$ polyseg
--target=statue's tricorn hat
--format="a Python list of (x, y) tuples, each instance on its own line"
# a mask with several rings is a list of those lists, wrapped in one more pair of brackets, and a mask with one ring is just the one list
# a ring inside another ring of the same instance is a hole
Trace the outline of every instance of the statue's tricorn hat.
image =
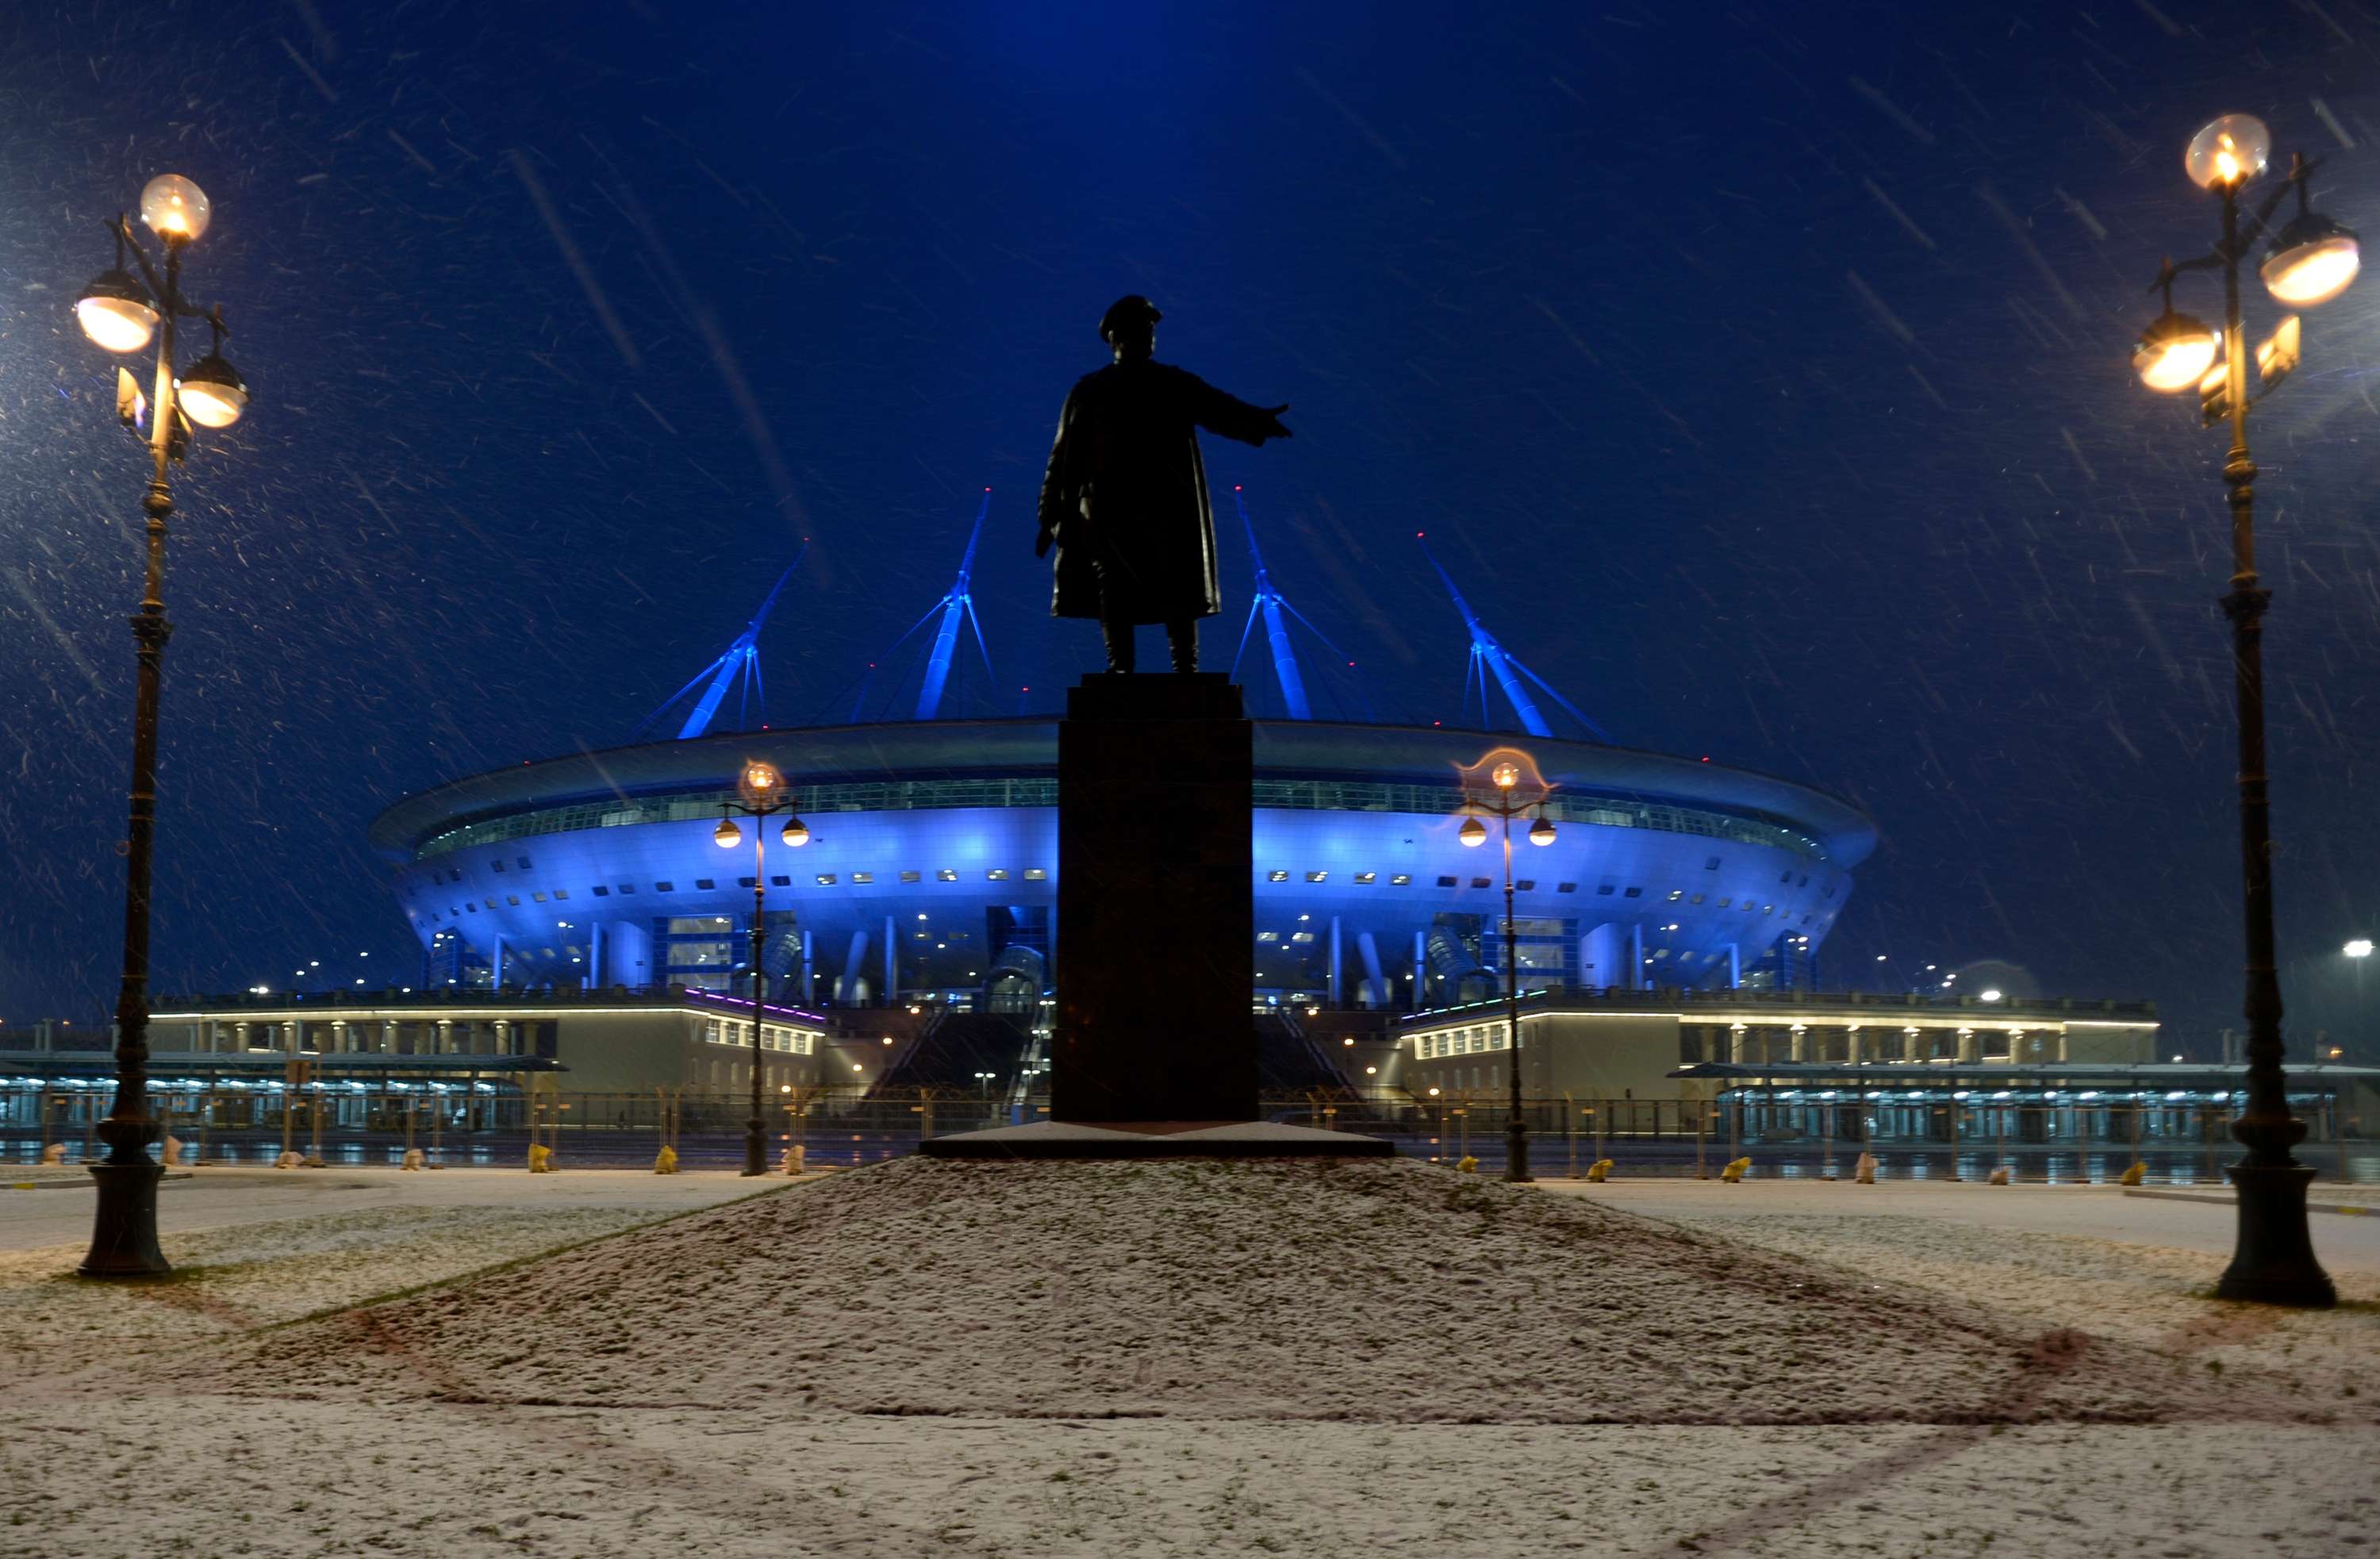
[(1161, 312), (1145, 297), (1138, 295), (1127, 295), (1111, 305), (1101, 317), (1099, 329), (1102, 341), (1112, 344), (1117, 332), (1125, 326), (1145, 322), (1153, 323), (1161, 320)]

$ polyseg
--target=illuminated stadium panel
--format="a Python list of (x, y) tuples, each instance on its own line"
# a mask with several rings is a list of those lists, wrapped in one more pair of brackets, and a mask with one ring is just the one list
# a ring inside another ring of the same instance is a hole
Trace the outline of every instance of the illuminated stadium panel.
[[(745, 759), (766, 758), (787, 774), (813, 842), (795, 851), (767, 832), (769, 971), (820, 1003), (1039, 991), (1062, 951), (1055, 945), (1056, 723), (1033, 720), (917, 723), (728, 735), (577, 755), (469, 777), (398, 802), (372, 828), (438, 984), (720, 986), (748, 958), (752, 845), (720, 850), (710, 835)], [(1525, 974), (1567, 984), (1719, 985), (1767, 957), (1813, 957), (1849, 896), (1852, 870), (1874, 848), (1873, 824), (1841, 801), (1767, 775), (1596, 745), (1427, 728), (1257, 722), (1254, 859), (1259, 996), (1396, 1007), (1461, 996), (1500, 962), (1500, 852), (1461, 846), (1455, 769), (1501, 744), (1525, 747), (1558, 787), (1548, 810), (1561, 831), (1551, 847), (1516, 846), (1516, 918)], [(1166, 935), (1166, 884), (1152, 871), (1146, 910), (1152, 943)]]

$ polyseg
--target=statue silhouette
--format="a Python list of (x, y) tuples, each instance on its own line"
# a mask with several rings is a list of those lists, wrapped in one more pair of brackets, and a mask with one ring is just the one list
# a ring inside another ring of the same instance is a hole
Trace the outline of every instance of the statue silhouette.
[(1055, 543), (1052, 615), (1099, 620), (1111, 673), (1134, 670), (1135, 625), (1163, 623), (1176, 672), (1196, 670), (1196, 620), (1220, 612), (1214, 532), (1196, 428), (1254, 445), (1292, 433), (1278, 419), (1289, 407), (1257, 408), (1216, 389), (1188, 371), (1153, 360), (1158, 310), (1145, 298), (1131, 294), (1109, 308), (1099, 329), (1113, 353), (1113, 363), (1077, 381), (1064, 403), (1039, 502), (1036, 556), (1047, 555)]

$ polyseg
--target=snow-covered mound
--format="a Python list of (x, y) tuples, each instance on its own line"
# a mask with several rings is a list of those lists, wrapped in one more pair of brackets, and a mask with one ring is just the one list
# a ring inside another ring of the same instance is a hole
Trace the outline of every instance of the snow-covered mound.
[(817, 1407), (879, 1413), (1659, 1423), (2155, 1419), (2287, 1415), (2279, 1395), (2236, 1378), (2219, 1384), (2168, 1355), (2066, 1331), (2044, 1334), (1918, 1291), (1597, 1206), (1404, 1161), (984, 1163), (911, 1158), (625, 1235), (461, 1285), (261, 1335), (208, 1372), (216, 1390), (444, 1396), (516, 1402)]

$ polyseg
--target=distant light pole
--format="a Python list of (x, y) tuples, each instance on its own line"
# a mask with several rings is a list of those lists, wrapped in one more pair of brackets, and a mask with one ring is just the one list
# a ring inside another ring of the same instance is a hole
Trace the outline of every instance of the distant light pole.
[[(2354, 1033), (2361, 1038), (2366, 1035), (2365, 976), (2363, 970), (2374, 954), (2374, 943), (2371, 938), (2357, 937), (2349, 941), (2342, 947), (2342, 955), (2348, 958), (2354, 972), (2355, 989)], [(2338, 1058), (2336, 1050), (2332, 1058)]]
[(791, 814), (791, 800), (780, 773), (765, 762), (748, 762), (739, 777), (737, 799), (722, 804), (722, 818), (714, 832), (714, 841), (721, 848), (732, 848), (741, 842), (740, 827), (726, 813), (738, 810), (755, 819), (754, 907), (750, 930), (753, 1014), (751, 1037), (750, 1114), (747, 1123), (745, 1176), (767, 1175), (763, 1107), (763, 1024), (766, 979), (763, 962), (765, 937), (765, 836), (761, 822), (775, 812), (788, 813), (780, 835), (786, 846), (795, 848), (809, 843), (810, 833), (799, 818)]
[[(2298, 1163), (2291, 1149), (2306, 1136), (2306, 1125), (2289, 1114), (2283, 1066), (2282, 1005), (2276, 965), (2260, 624), (2271, 593), (2259, 583), (2254, 556), (2252, 462), (2247, 438), (2249, 359), (2240, 304), (2240, 267), (2269, 233), (2271, 241), (2258, 273), (2271, 295), (2285, 305), (2310, 309), (2340, 295), (2361, 265), (2355, 235), (2305, 204), (2313, 164), (2295, 157), (2286, 180), (2249, 216), (2240, 210), (2243, 187), (2265, 169), (2271, 150), (2269, 130), (2251, 115), (2228, 115), (2202, 128), (2185, 151), (2185, 167), (2192, 180), (2222, 199), (2222, 231), (2212, 251), (2176, 265), (2168, 260), (2152, 287), (2165, 298), (2165, 311), (2139, 339), (2133, 364), (2150, 388), (2169, 393), (2197, 388), (2206, 426), (2228, 420), (2232, 439), (2223, 473), (2231, 514), (2233, 568), (2230, 591), (2221, 601), (2233, 629), (2246, 941), (2247, 1107), (2233, 1122), (2233, 1134), (2248, 1151), (2228, 1173), (2239, 1193), (2235, 1256), (2215, 1290), (2219, 1297), (2324, 1309), (2336, 1303), (2335, 1289), (2312, 1250), (2305, 1199), (2313, 1170)], [(2226, 289), (2221, 339), (2204, 323), (2172, 310), (2171, 290), (2178, 274), (2200, 270), (2220, 271)], [(2253, 354), (2264, 393), (2269, 393), (2299, 362), (2301, 321), (2292, 313)], [(2269, 219), (2291, 190), (2299, 197), (2297, 213), (2275, 229)]]
[[(1545, 788), (1541, 782), (1534, 786), (1532, 797), (1515, 794), (1523, 776), (1519, 765), (1504, 761), (1491, 770), (1492, 791), (1471, 791), (1466, 804), (1501, 819), (1504, 899), (1505, 958), (1509, 1036), (1507, 1163), (1502, 1178), (1509, 1183), (1532, 1183), (1528, 1162), (1527, 1127), (1522, 1112), (1521, 1041), (1517, 993), (1517, 931), (1514, 914), (1512, 822), (1534, 807), (1542, 807)], [(1474, 848), (1485, 843), (1487, 833), (1477, 815), (1467, 816), (1457, 835), (1463, 846)], [(1531, 844), (1542, 846), (1553, 844), (1557, 830), (1540, 813), (1526, 834)]]
[[(122, 969), (116, 1007), (115, 1090), (110, 1114), (95, 1129), (110, 1150), (104, 1163), (91, 1166), (97, 1196), (92, 1243), (78, 1272), (91, 1278), (152, 1278), (171, 1272), (156, 1240), (156, 1188), (164, 1171), (147, 1151), (161, 1132), (148, 1106), (148, 978), (156, 759), (162, 656), (171, 631), (161, 596), (167, 518), (174, 513), (168, 467), (185, 456), (191, 427), (225, 428), (238, 420), (247, 403), (246, 384), (219, 352), (225, 328), (220, 309), (202, 311), (185, 300), (179, 287), (182, 251), (206, 231), (212, 209), (204, 193), (188, 178), (168, 175), (150, 180), (140, 195), (140, 214), (164, 247), (162, 277), (122, 213), (107, 225), (117, 250), (115, 265), (87, 285), (74, 308), (86, 337), (107, 351), (129, 355), (158, 340), (153, 396), (144, 397), (129, 370), (117, 371), (116, 414), (128, 428), (146, 426), (152, 473), (142, 505), (146, 518), (145, 592), (130, 626), (138, 646), (133, 759), (125, 855), (127, 869)], [(176, 376), (176, 323), (182, 318), (204, 318), (212, 329), (213, 349)], [(140, 269), (138, 278), (124, 268), (128, 253)]]

